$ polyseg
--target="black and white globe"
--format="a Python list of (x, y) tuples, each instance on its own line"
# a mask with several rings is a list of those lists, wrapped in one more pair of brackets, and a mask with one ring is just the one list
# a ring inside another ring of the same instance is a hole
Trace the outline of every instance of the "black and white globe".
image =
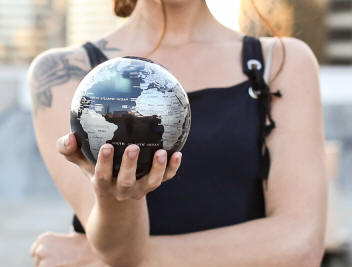
[(190, 128), (191, 117), (189, 101), (186, 92), (176, 78), (164, 67), (148, 59), (135, 57), (123, 57), (109, 60), (99, 65), (87, 74), (78, 86), (73, 98), (71, 108), (71, 128), (85, 157), (95, 164), (100, 147), (107, 142), (114, 146), (114, 164), (113, 171), (114, 175), (118, 174), (124, 149), (130, 144), (137, 144), (140, 148), (136, 177), (139, 178), (148, 173), (151, 167), (154, 153), (159, 149), (166, 149), (169, 158), (174, 152), (181, 150), (187, 138)]

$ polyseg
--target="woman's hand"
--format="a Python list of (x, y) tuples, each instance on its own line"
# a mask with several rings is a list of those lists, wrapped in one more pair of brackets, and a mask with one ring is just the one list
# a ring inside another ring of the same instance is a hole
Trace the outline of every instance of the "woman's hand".
[(87, 239), (95, 254), (106, 263), (111, 265), (126, 266), (140, 266), (149, 260), (149, 252), (151, 248), (149, 232), (149, 227), (148, 212), (145, 197), (147, 193), (156, 189), (161, 183), (174, 177), (181, 161), (181, 152), (175, 152), (171, 157), (167, 165), (167, 154), (165, 150), (159, 150), (155, 152), (151, 169), (149, 173), (140, 179), (136, 180), (136, 171), (139, 152), (139, 147), (135, 145), (129, 145), (125, 150), (121, 160), (121, 165), (117, 177), (112, 177), (114, 148), (111, 144), (104, 144), (100, 149), (95, 166), (86, 159), (78, 147), (74, 134), (71, 133), (57, 140), (57, 146), (60, 153), (68, 160), (79, 166), (84, 173), (90, 178), (96, 194), (96, 200), (86, 220), (82, 222), (85, 228)]
[(77, 233), (64, 234), (52, 233), (48, 232), (40, 235), (33, 244), (31, 248), (31, 254), (35, 261), (35, 267), (54, 267), (58, 266), (73, 267), (85, 266), (90, 267), (109, 267), (99, 259), (98, 259), (91, 249), (89, 244), (85, 236)]
[(58, 151), (70, 161), (79, 166), (86, 175), (91, 179), (98, 197), (113, 197), (119, 201), (134, 199), (138, 200), (144, 197), (147, 193), (152, 191), (159, 187), (161, 183), (174, 177), (180, 165), (182, 155), (180, 152), (176, 152), (172, 155), (167, 165), (167, 154), (165, 150), (159, 150), (155, 152), (152, 168), (148, 174), (137, 180), (135, 175), (136, 173), (137, 162), (140, 148), (136, 145), (129, 145), (124, 152), (119, 172), (116, 178), (116, 183), (113, 183), (113, 173), (112, 175), (114, 147), (110, 144), (104, 144), (100, 149), (96, 165), (95, 166), (87, 160), (78, 147), (74, 134), (71, 133), (58, 139), (57, 144)]

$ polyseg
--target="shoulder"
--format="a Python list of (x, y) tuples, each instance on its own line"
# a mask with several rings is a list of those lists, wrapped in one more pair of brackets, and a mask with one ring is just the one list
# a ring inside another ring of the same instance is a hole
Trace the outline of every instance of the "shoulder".
[(291, 37), (264, 37), (260, 38), (261, 44), (262, 42), (264, 53), (268, 46), (269, 46), (273, 44), (274, 45), (274, 49), (276, 56), (282, 56), (283, 52), (283, 48), (285, 49), (286, 53), (287, 56), (291, 56), (293, 55), (297, 56), (302, 56), (303, 55), (305, 59), (308, 56), (312, 61), (316, 61), (314, 54), (308, 44), (307, 44), (303, 41), (299, 39)]
[[(309, 46), (304, 42), (301, 40), (295, 38), (287, 37), (286, 38), (282, 38), (283, 49), (285, 49), (286, 59), (285, 64), (289, 67), (300, 67), (305, 66), (305, 69), (310, 68), (318, 70), (318, 63), (316, 58), (313, 52)], [(278, 46), (275, 50), (280, 49), (280, 45), (276, 45)]]
[(277, 38), (279, 37), (265, 37), (260, 40), (263, 45), (263, 49), (265, 56), (269, 46), (273, 44), (273, 65), (272, 72), (278, 71), (282, 65), (280, 72), (284, 73), (286, 72), (290, 72), (294, 69), (299, 68), (302, 72), (302, 66), (304, 70), (318, 70), (318, 63), (316, 58), (313, 52), (309, 46), (303, 41), (295, 38), (289, 37)]
[[(288, 130), (290, 128), (289, 124), (294, 125), (305, 124), (310, 124), (314, 125), (313, 119), (320, 123), (321, 115), (321, 99), (320, 94), (319, 65), (317, 59), (309, 46), (302, 41), (294, 38), (282, 38), (280, 43), (279, 38), (276, 41), (273, 58), (273, 67), (271, 73), (272, 80), (269, 85), (272, 91), (281, 90), (283, 98), (273, 100), (273, 115), (276, 119), (279, 125), (286, 125)], [(280, 132), (279, 128), (283, 129), (284, 127), (278, 127), (278, 131)]]
[(84, 70), (89, 70), (89, 64), (88, 59), (82, 47), (68, 47), (66, 48), (60, 48), (50, 49), (39, 54), (32, 62), (29, 69), (29, 78), (41, 78), (58, 69), (72, 69), (72, 66), (78, 66), (73, 70), (77, 70), (77, 68)]
[[(293, 85), (300, 82), (309, 84), (311, 83), (318, 84), (319, 73), (319, 64), (311, 48), (304, 42), (298, 39), (290, 37), (278, 38), (260, 38), (263, 45), (263, 50), (266, 57), (267, 55), (267, 48), (274, 43), (272, 61), (272, 65), (270, 73), (270, 84), (273, 89), (288, 87), (293, 87), (288, 84), (292, 83)], [(294, 89), (297, 91), (301, 88), (307, 87), (305, 86)], [(318, 88), (320, 87), (316, 86), (314, 87)]]
[(278, 60), (282, 62), (282, 69), (278, 76), (278, 83), (279, 81), (283, 82), (284, 80), (288, 81), (305, 82), (309, 83), (317, 81), (319, 76), (319, 65), (317, 60), (313, 52), (309, 46), (304, 42), (298, 39), (292, 38), (283, 38), (281, 45), (280, 42), (276, 46), (275, 50), (278, 56), (275, 60)]
[(282, 98), (272, 98), (272, 115), (278, 127), (274, 132), (282, 132), (292, 128), (292, 126), (305, 125), (307, 129), (319, 122), (320, 124), (322, 107), (321, 104), (320, 88), (319, 71), (319, 65), (314, 54), (308, 45), (302, 41), (294, 38), (282, 38), (276, 40), (273, 58), (273, 63), (269, 85), (272, 92), (280, 90), (282, 94)]
[(78, 82), (89, 72), (90, 68), (88, 58), (83, 48), (81, 47), (69, 47), (67, 48), (59, 48), (47, 50), (36, 57), (31, 64), (28, 73), (28, 80), (32, 98), (33, 108), (36, 110), (41, 107), (50, 107), (52, 102), (53, 90), (59, 87), (63, 89), (71, 90), (74, 87), (72, 82)]

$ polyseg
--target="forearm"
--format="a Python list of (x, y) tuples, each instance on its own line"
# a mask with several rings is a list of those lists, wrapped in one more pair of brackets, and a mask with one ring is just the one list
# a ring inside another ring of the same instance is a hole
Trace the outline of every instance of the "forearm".
[(306, 228), (304, 231), (293, 219), (290, 223), (286, 218), (273, 217), (258, 220), (238, 225), (194, 233), (174, 236), (156, 236), (151, 238), (152, 251), (158, 251), (153, 260), (155, 266), (182, 267), (228, 267), (239, 266), (243, 267), (248, 266), (275, 266), (286, 267), (290, 266), (294, 267), (298, 266), (302, 267), (307, 266), (312, 267), (319, 266), (319, 262), (321, 255), (323, 241), (313, 239), (318, 234), (313, 231), (320, 231), (319, 235), (322, 236), (323, 229)]
[(102, 198), (98, 198), (92, 210), (88, 219), (86, 230), (87, 237), (95, 252), (103, 261), (113, 266), (137, 266), (144, 259), (149, 239), (149, 229), (148, 216), (145, 198), (141, 200), (134, 200), (116, 201), (116, 199)]

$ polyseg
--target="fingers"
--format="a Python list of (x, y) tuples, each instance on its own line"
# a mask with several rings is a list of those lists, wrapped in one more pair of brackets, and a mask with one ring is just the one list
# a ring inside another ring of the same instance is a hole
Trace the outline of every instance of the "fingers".
[(97, 192), (99, 196), (103, 196), (107, 194), (111, 193), (112, 187), (112, 169), (113, 163), (114, 147), (110, 144), (104, 144), (100, 149), (98, 156), (97, 162), (95, 168), (95, 174), (93, 180), (93, 182), (95, 186), (96, 192)]
[(91, 174), (94, 170), (94, 165), (88, 161), (82, 153), (77, 144), (76, 139), (73, 133), (70, 133), (58, 139), (56, 143), (57, 149), (67, 160), (77, 165), (83, 169), (85, 171)]
[(41, 262), (42, 259), (46, 257), (48, 253), (47, 248), (43, 245), (44, 239), (45, 239), (52, 234), (48, 232), (44, 233), (39, 236), (38, 237), (32, 245), (30, 249), (31, 256), (35, 259), (35, 266), (40, 266)]
[(79, 151), (75, 137), (73, 133), (68, 133), (68, 134), (59, 138), (56, 143), (57, 148), (59, 152), (63, 155), (69, 160), (76, 164), (83, 160), (78, 152)]
[(47, 254), (47, 250), (45, 246), (41, 245), (39, 245), (36, 250), (35, 252), (35, 256), (40, 258), (44, 258)]
[(35, 266), (38, 267), (40, 266), (40, 262), (42, 259), (38, 256), (36, 256), (35, 259)]
[(138, 159), (140, 148), (136, 145), (129, 145), (125, 150), (121, 162), (116, 184), (113, 183), (112, 176), (114, 148), (109, 144), (105, 144), (100, 149), (94, 175), (92, 180), (98, 196), (103, 196), (112, 195), (119, 201), (123, 201), (129, 199), (142, 199), (147, 193), (152, 191), (159, 187), (162, 182), (170, 179), (175, 176), (176, 172), (180, 166), (182, 154), (179, 152), (174, 153), (171, 157), (167, 167), (167, 152), (164, 150), (157, 150), (154, 155), (152, 167), (148, 175), (137, 181), (136, 178), (136, 172)]
[(164, 182), (174, 177), (175, 176), (177, 171), (180, 166), (182, 157), (182, 153), (180, 152), (174, 152), (170, 159), (163, 178), (163, 182)]
[(156, 189), (160, 185), (162, 181), (164, 176), (167, 163), (167, 154), (165, 150), (157, 150), (154, 156), (152, 168), (149, 173), (148, 178), (148, 185), (149, 189), (147, 191), (149, 192)]
[(34, 258), (35, 257), (35, 253), (37, 248), (39, 244), (38, 238), (32, 245), (30, 249), (31, 256)]
[(158, 187), (159, 187), (162, 182), (164, 175), (166, 167), (167, 161), (167, 154), (165, 150), (159, 150), (155, 152), (153, 160), (153, 164), (151, 169), (148, 175), (137, 181), (139, 189), (139, 190), (144, 192), (145, 194), (154, 190)]
[(140, 149), (137, 145), (129, 145), (125, 150), (123, 155), (120, 169), (118, 174), (117, 181), (117, 200), (124, 200), (128, 198), (128, 196), (132, 194), (136, 181), (136, 172), (138, 157)]
[(53, 233), (49, 232), (45, 232), (45, 233), (40, 234), (37, 238), (32, 245), (30, 249), (31, 256), (34, 257), (37, 251), (38, 246), (43, 242), (43, 240), (50, 236)]

